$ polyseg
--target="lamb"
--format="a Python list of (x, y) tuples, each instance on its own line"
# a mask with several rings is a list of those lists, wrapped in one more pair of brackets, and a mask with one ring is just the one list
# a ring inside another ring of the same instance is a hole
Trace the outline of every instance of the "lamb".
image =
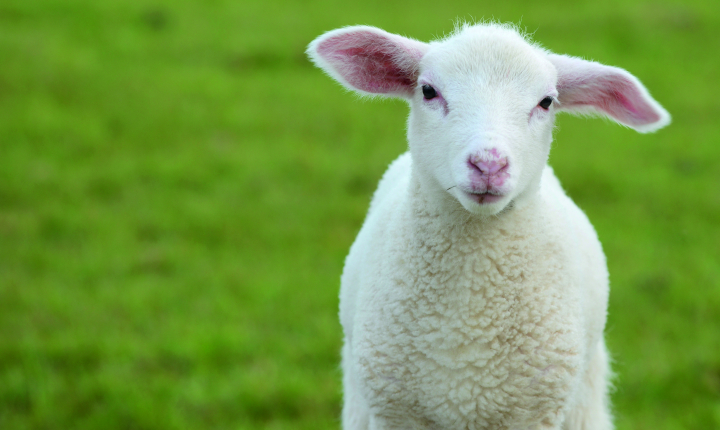
[(453, 34), (442, 40), (424, 43), (367, 26), (346, 27), (323, 34), (310, 44), (307, 52), (316, 65), (347, 88), (362, 95), (404, 98), (411, 105), (407, 128), (409, 150), (390, 165), (372, 199), (367, 217), (347, 257), (341, 280), (340, 317), (345, 336), (342, 354), (344, 397), (342, 423), (345, 430), (416, 429), (455, 429), (528, 430), (532, 429), (597, 430), (613, 428), (607, 397), (609, 365), (603, 337), (608, 297), (608, 273), (600, 242), (587, 217), (565, 194), (547, 162), (556, 112), (599, 115), (646, 134), (670, 123), (670, 117), (634, 76), (622, 69), (550, 52), (538, 46), (509, 24), (460, 25)]

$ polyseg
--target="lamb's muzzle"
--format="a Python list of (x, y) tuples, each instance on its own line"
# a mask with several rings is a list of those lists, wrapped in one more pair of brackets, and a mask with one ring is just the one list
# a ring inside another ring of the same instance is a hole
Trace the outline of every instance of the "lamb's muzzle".
[(503, 156), (499, 156), (497, 150), (494, 148), (489, 151), (482, 153), (477, 153), (470, 156), (468, 160), (468, 165), (471, 170), (471, 187), (473, 192), (481, 193), (485, 192), (492, 193), (499, 193), (499, 188), (503, 186), (508, 176), (508, 158)]

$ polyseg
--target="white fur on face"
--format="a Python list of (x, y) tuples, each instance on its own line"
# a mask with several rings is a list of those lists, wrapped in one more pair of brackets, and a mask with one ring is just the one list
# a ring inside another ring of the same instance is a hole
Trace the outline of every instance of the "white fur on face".
[[(415, 167), (426, 185), (451, 194), (466, 210), (479, 215), (495, 215), (511, 203), (520, 203), (526, 193), (534, 192), (549, 152), (554, 118), (553, 106), (546, 110), (537, 105), (545, 97), (557, 97), (555, 69), (542, 50), (529, 44), (514, 31), (500, 27), (471, 27), (444, 41), (433, 43), (421, 61), (418, 88), (410, 102), (411, 108), (408, 137)], [(470, 194), (473, 169), (467, 165), (472, 157), (489, 160), (507, 160), (506, 177), (491, 192), (502, 197), (490, 203), (481, 204)], [(423, 96), (422, 85), (430, 85), (437, 91), (438, 97), (427, 101)]]

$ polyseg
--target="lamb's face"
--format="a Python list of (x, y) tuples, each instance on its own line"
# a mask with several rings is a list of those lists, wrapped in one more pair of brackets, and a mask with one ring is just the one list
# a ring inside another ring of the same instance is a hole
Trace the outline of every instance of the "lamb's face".
[(416, 87), (410, 102), (409, 139), (414, 164), (425, 185), (450, 194), (472, 213), (480, 215), (494, 215), (513, 203), (536, 191), (550, 148), (554, 118), (554, 106), (558, 93), (556, 88), (557, 72), (543, 51), (528, 44), (515, 32), (499, 28), (474, 27), (446, 41), (432, 44), (422, 59)]

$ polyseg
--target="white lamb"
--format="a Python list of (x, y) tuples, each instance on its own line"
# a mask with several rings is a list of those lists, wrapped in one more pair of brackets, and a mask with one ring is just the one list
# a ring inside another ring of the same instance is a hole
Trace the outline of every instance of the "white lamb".
[(513, 429), (611, 429), (607, 397), (609, 366), (603, 338), (608, 294), (606, 261), (595, 231), (582, 211), (566, 196), (547, 162), (556, 112), (600, 114), (643, 133), (668, 125), (671, 116), (650, 96), (639, 80), (624, 70), (549, 52), (531, 43), (509, 25), (464, 25), (448, 38), (426, 44), (363, 25), (330, 31), (311, 43), (307, 52), (317, 65), (348, 88), (361, 94), (400, 97), (410, 102), (408, 129), (409, 151), (391, 164), (374, 196), (365, 222), (349, 253), (342, 278), (340, 316), (345, 336), (343, 352), (344, 388), (343, 428), (348, 429)]

